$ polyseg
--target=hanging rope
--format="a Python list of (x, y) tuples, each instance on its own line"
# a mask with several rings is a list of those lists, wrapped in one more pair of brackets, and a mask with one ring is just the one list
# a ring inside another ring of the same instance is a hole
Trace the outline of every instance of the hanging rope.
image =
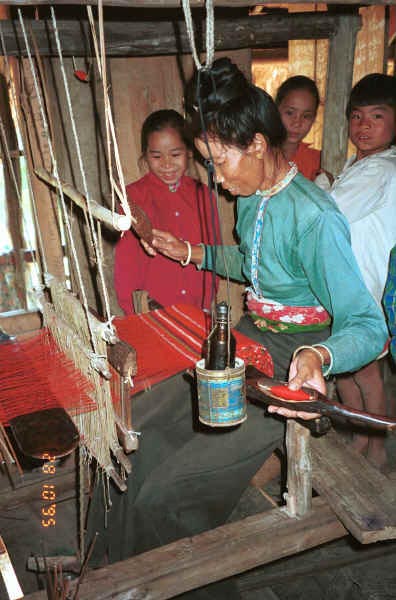
[[(217, 209), (219, 209), (219, 197), (214, 164), (206, 130), (205, 121), (201, 103), (200, 92), (200, 83), (202, 71), (210, 69), (213, 63), (215, 47), (214, 46), (214, 13), (213, 0), (206, 0), (206, 58), (205, 65), (202, 65), (198, 57), (195, 44), (195, 38), (189, 0), (182, 0), (182, 4), (185, 18), (186, 27), (192, 54), (198, 72), (197, 81), (197, 89), (196, 96), (198, 105), (197, 108), (200, 116), (204, 141), (208, 152), (209, 159), (205, 164), (207, 172), (208, 185), (212, 207), (212, 191), (214, 191)], [(228, 265), (225, 257), (224, 248), (221, 230), (220, 231), (220, 244), (224, 267), (225, 267), (226, 291), (228, 305), (230, 305), (230, 283)], [(212, 213), (212, 223), (214, 235), (214, 245), (216, 245), (216, 237), (214, 223), (214, 216)], [(212, 326), (214, 325), (215, 317), (215, 307), (212, 305)], [(216, 268), (216, 260), (215, 260), (213, 272), (213, 285), (214, 287)], [(230, 337), (227, 342), (230, 343)]]
[(77, 276), (80, 291), (82, 298), (82, 302), (86, 318), (86, 323), (89, 331), (91, 343), (95, 354), (100, 355), (97, 349), (96, 339), (93, 331), (90, 325), (89, 316), (89, 307), (79, 263), (72, 233), (70, 220), (68, 214), (59, 174), (57, 164), (49, 131), (48, 123), (45, 110), (43, 104), (40, 89), (37, 78), (36, 70), (34, 66), (22, 15), (21, 9), (18, 9), (18, 15), (33, 80), (38, 103), (42, 120), (43, 128), (48, 144), (54, 175), (58, 183), (59, 198), (65, 223)]
[[(107, 149), (107, 161), (109, 174), (109, 178), (111, 185), (112, 211), (115, 212), (115, 202), (114, 193), (116, 194), (123, 210), (124, 214), (129, 217), (132, 221), (137, 222), (132, 216), (130, 207), (128, 201), (123, 173), (115, 130), (113, 116), (108, 92), (107, 77), (106, 59), (104, 39), (103, 12), (102, 0), (98, 3), (99, 13), (100, 54), (99, 50), (92, 10), (92, 6), (87, 6), (87, 10), (98, 68), (98, 71), (102, 81), (105, 112), (105, 118)], [(119, 184), (115, 181), (113, 176), (111, 147), (113, 147), (115, 162)]]
[(111, 317), (109, 297), (103, 269), (103, 263), (98, 248), (99, 246), (90, 204), (91, 203), (85, 170), (82, 158), (81, 149), (75, 121), (72, 103), (70, 96), (70, 92), (61, 48), (54, 8), (51, 5), (51, 14), (54, 30), (57, 48), (64, 85), (71, 124), (80, 168), (87, 205), (92, 238), (94, 242), (95, 255), (101, 284), (107, 320), (111, 324)]
[(206, 0), (206, 58), (205, 65), (202, 65), (199, 59), (195, 43), (195, 37), (191, 11), (189, 0), (182, 0), (182, 4), (189, 41), (192, 54), (197, 70), (204, 68), (209, 69), (212, 65), (214, 57), (214, 11), (213, 0)]
[[(8, 88), (10, 92), (14, 108), (17, 125), (19, 132), (22, 132), (22, 127), (20, 117), (19, 105), (14, 80), (12, 76), (1, 23), (0, 24), (0, 36), (2, 52), (6, 68), (5, 70)], [(44, 271), (48, 271), (46, 254), (39, 224), (36, 199), (32, 187), (30, 170), (28, 168), (26, 172), (29, 191), (29, 197), (39, 249)], [(10, 151), (8, 145), (7, 137), (5, 133), (3, 121), (1, 119), (1, 133), (9, 170), (17, 196), (20, 208), (22, 205), (22, 197)], [(36, 271), (37, 279), (42, 281), (42, 273), (38, 262), (36, 253), (32, 252), (32, 258), (33, 264)], [(21, 210), (23, 220), (25, 233), (29, 231), (26, 221), (25, 211)], [(32, 239), (27, 240), (31, 248), (35, 247)], [(26, 157), (26, 149), (24, 148)]]

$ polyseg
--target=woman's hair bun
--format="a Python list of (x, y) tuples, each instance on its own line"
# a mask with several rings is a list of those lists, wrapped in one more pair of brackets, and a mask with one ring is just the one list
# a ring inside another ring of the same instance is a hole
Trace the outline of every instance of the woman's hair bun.
[(200, 137), (203, 132), (209, 132), (226, 144), (233, 144), (240, 148), (247, 148), (254, 138), (255, 134), (262, 133), (271, 145), (280, 146), (284, 141), (286, 133), (280, 117), (279, 112), (272, 99), (265, 91), (251, 84), (240, 69), (226, 56), (215, 61), (210, 69), (200, 69), (193, 80), (186, 98), (186, 110), (191, 114), (190, 130), (193, 138)]
[(243, 74), (235, 64), (226, 56), (215, 61), (210, 69), (203, 69), (200, 74), (198, 84), (196, 89), (197, 99), (201, 101), (203, 108), (205, 112), (216, 110), (219, 106), (243, 96), (249, 86), (249, 83)]

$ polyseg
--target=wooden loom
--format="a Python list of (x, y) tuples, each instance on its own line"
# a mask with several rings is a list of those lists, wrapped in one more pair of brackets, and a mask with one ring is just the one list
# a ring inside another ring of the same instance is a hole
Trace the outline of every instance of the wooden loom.
[[(152, 593), (152, 597), (167, 598), (201, 585), (274, 560), (345, 535), (348, 528), (363, 544), (395, 537), (394, 489), (389, 481), (367, 465), (366, 461), (350, 452), (333, 433), (324, 438), (310, 439), (308, 431), (291, 421), (288, 426), (289, 466), (287, 508), (277, 508), (235, 524), (230, 524), (187, 540), (183, 540), (116, 565), (90, 573), (80, 587), (81, 598), (88, 599), (121, 597), (125, 594), (143, 596)], [(312, 484), (322, 494), (320, 498), (311, 499)], [(30, 595), (31, 600), (45, 599), (44, 591)], [(360, 473), (360, 481), (353, 481), (351, 473)], [(383, 489), (382, 497), (378, 499), (377, 489)], [(272, 546), (267, 545), (269, 536), (274, 540)], [(221, 563), (216, 559), (221, 555)]]
[[(130, 464), (123, 450), (131, 451), (136, 448), (136, 440), (128, 430), (127, 424), (122, 422), (114, 410), (110, 385), (111, 373), (108, 363), (108, 345), (116, 346), (118, 350), (109, 353), (118, 363), (120, 342), (109, 319), (107, 325), (98, 319), (89, 311), (81, 277), (78, 278), (80, 295), (84, 300), (82, 304), (67, 288), (66, 284), (47, 272), (45, 276), (45, 290), (37, 293), (44, 326), (51, 332), (52, 338), (68, 357), (92, 384), (93, 389), (90, 393), (95, 400), (96, 410), (82, 411), (72, 417), (81, 434), (81, 441), (88, 458), (94, 457), (99, 465), (114, 481), (121, 490), (125, 490), (124, 475), (130, 472)], [(127, 230), (132, 225), (149, 228), (142, 212), (133, 217), (126, 202), (125, 192), (118, 192), (126, 216), (120, 216), (91, 201), (86, 187), (85, 197), (60, 182), (51, 137), (51, 120), (48, 116), (44, 100), (46, 94), (45, 79), (41, 70), (40, 56), (36, 54), (37, 72), (32, 59), (22, 17), (20, 12), (20, 23), (24, 36), (31, 69), (31, 80), (38, 103), (38, 111), (45, 135), (41, 154), (52, 167), (55, 175), (49, 182), (57, 187), (68, 236), (68, 245), (72, 248), (77, 274), (79, 269), (71, 231), (63, 198), (64, 188), (68, 194), (88, 214), (91, 225), (91, 238), (93, 242), (97, 239), (92, 217), (99, 218), (119, 231)], [(105, 300), (107, 296), (101, 268), (101, 254), (96, 242), (95, 254), (102, 280)], [(25, 114), (30, 124), (34, 124), (31, 108), (25, 104)], [(135, 364), (129, 360), (127, 373), (130, 378), (135, 372)], [(45, 248), (40, 244), (42, 264), (46, 267)], [(111, 117), (109, 117), (111, 131), (113, 135), (112, 144), (116, 148)], [(119, 445), (117, 430), (121, 433), (124, 449)], [(120, 466), (120, 474), (114, 466), (112, 455)], [(13, 432), (17, 434), (23, 429), (14, 426)], [(13, 102), (18, 106), (15, 89)], [(3, 137), (2, 141), (6, 156), (6, 142)], [(122, 176), (117, 162), (118, 173), (122, 184)], [(77, 152), (80, 153), (78, 138), (76, 137)], [(100, 68), (104, 78), (104, 62)], [(54, 26), (56, 31), (56, 20), (53, 12)], [(71, 119), (74, 124), (72, 110), (70, 106)], [(9, 72), (9, 82), (11, 87), (12, 79)], [(29, 162), (34, 163), (31, 153)], [(38, 230), (39, 243), (42, 236)], [(59, 43), (60, 60), (62, 61), (61, 51)], [(47, 172), (42, 169), (41, 177)], [(9, 159), (9, 166), (12, 171), (12, 164)], [(120, 412), (125, 414), (125, 406)], [(68, 95), (66, 78), (65, 87)], [(118, 191), (117, 183), (113, 184)]]

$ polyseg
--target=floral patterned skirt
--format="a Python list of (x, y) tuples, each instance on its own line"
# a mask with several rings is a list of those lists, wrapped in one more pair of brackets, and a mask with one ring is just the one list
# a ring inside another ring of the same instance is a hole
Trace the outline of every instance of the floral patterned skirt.
[(252, 292), (248, 291), (246, 298), (247, 306), (250, 316), (259, 330), (286, 333), (309, 332), (319, 331), (328, 327), (331, 322), (331, 317), (327, 311), (321, 306), (288, 306), (270, 300), (260, 299)]

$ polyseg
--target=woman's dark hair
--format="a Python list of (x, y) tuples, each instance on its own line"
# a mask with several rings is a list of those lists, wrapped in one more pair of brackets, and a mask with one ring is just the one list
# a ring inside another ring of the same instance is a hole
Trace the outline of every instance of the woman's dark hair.
[(303, 75), (299, 75), (290, 77), (283, 82), (278, 88), (275, 100), (276, 105), (279, 106), (280, 104), (289, 93), (298, 90), (305, 90), (311, 93), (315, 101), (315, 110), (317, 110), (320, 102), (320, 98), (318, 89), (316, 83), (311, 79)]
[(164, 109), (151, 113), (144, 121), (141, 132), (141, 151), (143, 156), (146, 154), (148, 145), (148, 139), (151, 133), (160, 131), (167, 128), (172, 128), (176, 130), (187, 147), (191, 145), (186, 130), (185, 118), (175, 110), (169, 109), (170, 110)]
[(251, 84), (239, 69), (230, 59), (225, 57), (215, 61), (210, 69), (204, 69), (199, 72), (191, 83), (186, 98), (186, 108), (191, 116), (191, 133), (193, 137), (202, 137), (205, 131), (210, 135), (215, 135), (222, 143), (236, 146), (242, 149), (247, 148), (253, 140), (256, 133), (262, 133), (272, 147), (280, 147), (287, 136), (277, 108), (271, 97), (263, 90)]
[(352, 89), (346, 110), (346, 116), (349, 119), (351, 113), (355, 108), (363, 106), (384, 104), (391, 107), (396, 110), (396, 78), (392, 76), (379, 73), (372, 73), (362, 78)]

